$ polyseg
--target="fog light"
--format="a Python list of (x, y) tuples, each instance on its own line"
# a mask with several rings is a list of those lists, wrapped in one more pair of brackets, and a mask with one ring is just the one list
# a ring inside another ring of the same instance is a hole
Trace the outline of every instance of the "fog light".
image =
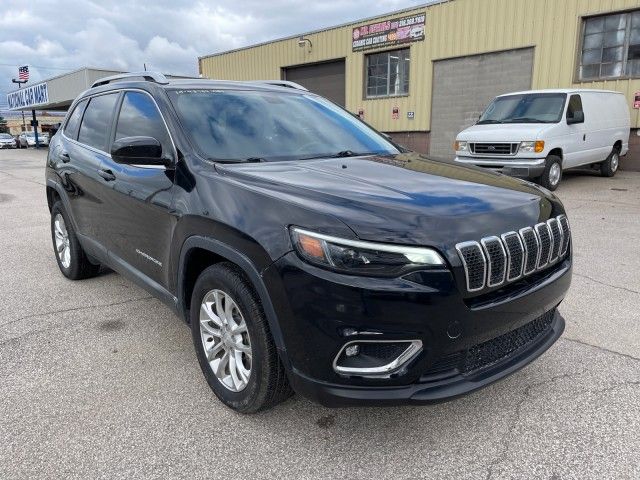
[(346, 356), (348, 357), (352, 357), (358, 355), (360, 351), (360, 349), (359, 345), (355, 344), (346, 347), (345, 352)]
[(422, 342), (418, 340), (368, 340), (354, 340), (345, 344), (335, 358), (333, 364), (334, 369), (338, 374), (365, 376), (387, 377), (392, 374), (398, 372), (422, 350)]

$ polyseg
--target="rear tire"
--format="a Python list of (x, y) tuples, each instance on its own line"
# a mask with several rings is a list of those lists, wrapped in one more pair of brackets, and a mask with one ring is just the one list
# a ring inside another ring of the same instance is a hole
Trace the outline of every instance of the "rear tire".
[(283, 401), (292, 395), (285, 371), (279, 359), (262, 306), (257, 295), (244, 275), (235, 265), (226, 262), (213, 265), (204, 270), (196, 282), (191, 300), (190, 317), (193, 341), (200, 367), (210, 387), (218, 398), (227, 406), (241, 413), (252, 413), (270, 408)]
[(98, 274), (101, 267), (90, 262), (80, 243), (67, 213), (64, 208), (63, 203), (59, 200), (53, 204), (51, 211), (51, 232), (54, 251), (59, 268), (63, 275), (72, 280), (78, 280), (92, 277)]
[(546, 165), (542, 175), (538, 179), (539, 184), (551, 191), (555, 191), (557, 188), (562, 178), (562, 162), (561, 158), (555, 155), (549, 155), (546, 160)]
[(619, 166), (619, 152), (618, 148), (614, 147), (609, 155), (605, 161), (600, 164), (600, 170), (601, 176), (606, 177), (613, 177), (617, 171)]

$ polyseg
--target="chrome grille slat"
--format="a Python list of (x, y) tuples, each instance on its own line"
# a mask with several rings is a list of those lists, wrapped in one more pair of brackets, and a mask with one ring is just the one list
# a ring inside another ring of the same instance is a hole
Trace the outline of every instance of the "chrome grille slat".
[(549, 258), (552, 247), (552, 240), (550, 232), (546, 223), (540, 223), (535, 225), (534, 229), (539, 241), (540, 249), (540, 254), (537, 266), (538, 269), (542, 268), (549, 264)]
[(483, 238), (481, 241), (485, 254), (485, 258), (488, 264), (487, 281), (487, 286), (492, 287), (500, 285), (504, 282), (506, 273), (506, 252), (501, 240), (496, 236)]
[(482, 290), (485, 285), (487, 263), (482, 249), (479, 243), (475, 241), (459, 243), (456, 248), (462, 261), (465, 272), (467, 287), (467, 291), (472, 292)]
[(528, 275), (536, 270), (540, 255), (539, 240), (532, 227), (527, 227), (520, 230), (519, 232), (525, 247), (525, 263), (524, 274)]
[(508, 232), (501, 236), (503, 242), (506, 248), (507, 256), (507, 281), (513, 281), (518, 279), (522, 276), (523, 272), (525, 257), (525, 252), (523, 243), (517, 232)]
[(567, 217), (564, 215), (559, 215), (558, 220), (559, 224), (562, 230), (563, 236), (562, 244), (560, 254), (560, 256), (564, 256), (566, 254), (570, 241), (571, 231), (570, 233), (570, 228)]
[(551, 233), (552, 239), (553, 239), (551, 252), (550, 253), (550, 263), (555, 262), (558, 258), (563, 239), (562, 238), (562, 232), (557, 219), (553, 218), (547, 221), (547, 225)]
[(473, 292), (502, 285), (507, 282), (512, 282), (537, 271), (543, 269), (561, 259), (566, 255), (570, 242), (570, 227), (566, 215), (562, 215), (537, 224), (533, 227), (524, 227), (517, 232), (513, 231), (496, 236), (490, 236), (483, 238), (479, 241), (468, 241), (457, 244), (456, 249), (464, 267), (467, 291)]

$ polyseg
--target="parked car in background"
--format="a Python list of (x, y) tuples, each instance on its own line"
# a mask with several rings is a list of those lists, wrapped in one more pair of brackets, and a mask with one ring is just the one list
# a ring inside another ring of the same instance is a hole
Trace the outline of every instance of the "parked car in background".
[[(19, 148), (35, 147), (36, 143), (35, 132), (24, 132), (19, 135)], [(48, 146), (49, 142), (49, 137), (39, 131), (38, 136), (38, 146)]]
[(496, 97), (480, 117), (477, 123), (458, 134), (455, 144), (456, 161), (465, 164), (471, 164), (496, 170), (513, 176), (531, 179), (551, 190), (555, 190), (560, 182), (564, 169), (582, 166), (591, 166), (600, 170), (601, 174), (609, 177), (615, 174), (619, 165), (619, 158), (627, 153), (630, 128), (630, 112), (624, 95), (619, 92), (581, 89), (577, 90), (546, 90), (512, 93)]
[(62, 274), (73, 281), (98, 274), (101, 263), (128, 277), (164, 301), (190, 325), (198, 361), (208, 384), (223, 403), (241, 412), (254, 412), (274, 405), (296, 391), (329, 406), (437, 402), (476, 390), (525, 366), (547, 350), (562, 334), (565, 322), (557, 309), (570, 286), (572, 265), (571, 232), (562, 202), (547, 190), (506, 176), (440, 163), (399, 147), (336, 104), (301, 88), (253, 82), (166, 79), (163, 75), (147, 72), (100, 79), (74, 102), (60, 132), (53, 138), (47, 161), (46, 180), (54, 254)]
[(0, 149), (10, 149), (8, 148), (14, 149), (17, 147), (16, 142), (13, 136), (7, 133), (0, 133)]

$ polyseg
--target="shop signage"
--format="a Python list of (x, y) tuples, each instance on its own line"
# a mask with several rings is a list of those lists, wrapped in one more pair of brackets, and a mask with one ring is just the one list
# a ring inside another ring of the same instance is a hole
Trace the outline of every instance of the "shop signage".
[(392, 119), (397, 120), (399, 117), (399, 108), (396, 106), (397, 107), (393, 107), (392, 112)]
[(10, 110), (25, 108), (48, 103), (49, 101), (47, 84), (45, 83), (35, 85), (20, 89), (11, 93), (7, 94), (7, 102)]
[(634, 93), (634, 99), (633, 108), (636, 109), (640, 109), (640, 91)]
[(422, 13), (415, 15), (395, 18), (390, 20), (369, 24), (353, 28), (352, 33), (352, 51), (360, 51), (397, 45), (411, 42), (424, 40), (425, 36), (425, 25), (426, 13)]

